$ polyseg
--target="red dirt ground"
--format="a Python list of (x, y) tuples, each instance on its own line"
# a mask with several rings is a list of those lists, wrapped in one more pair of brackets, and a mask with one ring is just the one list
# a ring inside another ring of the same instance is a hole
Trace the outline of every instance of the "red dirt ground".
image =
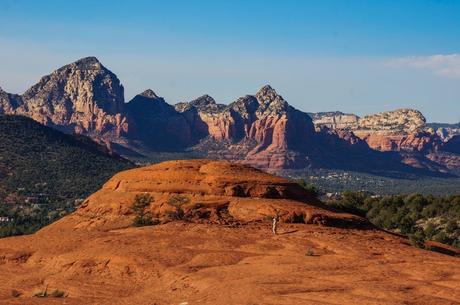
[[(225, 162), (203, 161), (173, 161), (117, 174), (98, 192), (89, 197), (82, 207), (72, 214), (30, 236), (0, 239), (0, 304), (136, 304), (140, 305), (187, 304), (291, 304), (460, 304), (460, 258), (414, 248), (404, 238), (375, 229), (364, 220), (356, 216), (325, 210), (293, 183), (246, 167)], [(131, 226), (133, 215), (130, 209), (134, 195), (146, 192), (156, 198), (149, 210), (162, 221), (161, 225), (137, 228)], [(185, 221), (168, 221), (169, 200), (178, 194), (190, 199), (183, 207)], [(32, 298), (34, 291), (46, 288), (50, 291), (58, 289), (66, 293), (64, 298)], [(279, 214), (281, 221), (278, 235), (272, 235), (270, 223), (266, 217)], [(12, 297), (12, 289), (20, 293), (19, 297)]]

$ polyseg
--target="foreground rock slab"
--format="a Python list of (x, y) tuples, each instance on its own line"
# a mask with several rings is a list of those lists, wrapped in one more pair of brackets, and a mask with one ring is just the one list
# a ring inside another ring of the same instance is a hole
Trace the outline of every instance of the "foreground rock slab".
[[(191, 304), (421, 304), (460, 304), (460, 282), (459, 259), (411, 247), (405, 240), (378, 231), (342, 229), (301, 224), (282, 224), (279, 235), (272, 235), (269, 224), (254, 224), (233, 228), (216, 225), (173, 222), (164, 225), (108, 231), (59, 231), (52, 234), (46, 230), (32, 236), (5, 239), (0, 241), (1, 264), (0, 269), (0, 304), (180, 304), (184, 302)], [(63, 299), (31, 297), (33, 291), (46, 288), (63, 290), (67, 295)], [(12, 288), (23, 294), (17, 298), (10, 297)]]
[[(245, 166), (226, 162), (197, 160), (167, 162), (154, 166), (121, 172), (108, 181), (101, 190), (90, 196), (76, 212), (32, 235), (0, 239), (0, 304), (158, 304), (378, 304), (460, 304), (460, 258), (414, 248), (404, 238), (378, 230), (359, 217), (326, 209), (296, 184)], [(147, 210), (162, 224), (148, 227), (132, 227), (133, 213), (130, 207), (136, 194), (150, 194), (154, 199)], [(170, 219), (172, 200), (181, 196), (182, 219)], [(63, 291), (63, 297), (33, 297), (36, 291)], [(266, 217), (280, 216), (278, 235), (271, 234), (271, 223)]]

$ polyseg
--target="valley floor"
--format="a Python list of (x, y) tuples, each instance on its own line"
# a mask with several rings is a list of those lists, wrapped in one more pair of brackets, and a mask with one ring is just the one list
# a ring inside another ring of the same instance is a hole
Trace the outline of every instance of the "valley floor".
[[(405, 239), (380, 231), (342, 229), (301, 224), (281, 224), (279, 235), (271, 235), (269, 222), (234, 227), (176, 222), (163, 225), (139, 228), (129, 228), (106, 232), (98, 231), (72, 230), (72, 217), (60, 221), (59, 231), (50, 226), (33, 235), (0, 239), (0, 304), (108, 304), (112, 305), (133, 304), (141, 305), (186, 304), (239, 304), (389, 304), (460, 304), (460, 259), (415, 248), (409, 245)], [(33, 291), (46, 288), (63, 290), (66, 298), (32, 298)], [(16, 298), (10, 296), (13, 288), (22, 294)]]

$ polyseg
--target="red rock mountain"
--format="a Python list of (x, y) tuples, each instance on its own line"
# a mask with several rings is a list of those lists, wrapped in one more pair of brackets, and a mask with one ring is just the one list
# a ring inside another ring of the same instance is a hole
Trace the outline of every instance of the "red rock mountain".
[(253, 96), (245, 96), (227, 106), (217, 104), (210, 96), (204, 96), (189, 103), (181, 103), (175, 107), (187, 117), (194, 118), (190, 122), (194, 128), (215, 141), (228, 143), (227, 151), (239, 151), (245, 155), (246, 162), (265, 168), (283, 168), (295, 166), (300, 161), (292, 155), (292, 151), (301, 151), (309, 142), (314, 144), (315, 132), (310, 116), (291, 107), (274, 89), (267, 85), (263, 87)]
[(128, 126), (124, 112), (124, 89), (117, 77), (107, 69), (94, 57), (87, 57), (65, 66), (44, 77), (40, 81), (25, 92), (22, 96), (2, 94), (0, 111), (9, 114), (15, 114), (28, 116), (45, 125), (53, 126), (65, 131), (80, 133), (102, 137), (120, 137), (128, 133)]
[[(87, 57), (65, 66), (44, 77), (22, 95), (9, 94), (0, 90), (0, 113), (15, 114), (28, 116), (43, 124), (71, 133), (81, 133), (112, 145), (113, 149), (123, 155), (127, 150), (149, 161), (152, 155), (158, 156), (165, 152), (181, 153), (188, 157), (216, 158), (242, 161), (258, 167), (272, 170), (314, 167), (341, 168), (364, 171), (382, 170), (406, 171), (411, 169), (402, 164), (408, 159), (390, 152), (424, 152), (416, 167), (437, 171), (436, 166), (425, 166), (430, 160), (425, 158), (426, 154), (436, 152), (439, 148), (437, 134), (430, 134), (418, 127), (426, 122), (419, 112), (406, 110), (360, 118), (341, 114), (340, 118), (323, 120), (333, 127), (351, 124), (354, 128), (326, 129), (315, 125), (309, 115), (292, 107), (268, 84), (254, 94), (241, 97), (229, 105), (218, 104), (212, 97), (205, 95), (190, 102), (171, 105), (149, 89), (124, 104), (124, 90), (118, 78), (94, 57)], [(435, 163), (442, 168), (440, 159)]]
[(426, 130), (426, 119), (419, 111), (411, 109), (398, 109), (398, 110), (379, 113), (370, 115), (360, 118), (355, 115), (338, 112), (328, 112), (324, 113), (310, 114), (314, 120), (315, 127), (325, 127), (336, 130), (345, 130), (350, 131), (363, 140), (366, 141), (371, 148), (381, 151), (407, 151), (418, 152), (427, 150), (438, 144), (439, 136), (433, 131)]
[(419, 111), (411, 109), (398, 109), (398, 110), (368, 115), (362, 118), (355, 116), (354, 120), (350, 119), (353, 115), (336, 112), (310, 114), (314, 120), (315, 128), (320, 128), (327, 127), (337, 131), (339, 136), (344, 132), (352, 133), (367, 143), (370, 148), (384, 152), (397, 152), (401, 154), (403, 162), (414, 167), (423, 168), (429, 168), (442, 171), (456, 170), (460, 169), (460, 151), (459, 146), (456, 142), (455, 136), (448, 137), (426, 124), (426, 119)]

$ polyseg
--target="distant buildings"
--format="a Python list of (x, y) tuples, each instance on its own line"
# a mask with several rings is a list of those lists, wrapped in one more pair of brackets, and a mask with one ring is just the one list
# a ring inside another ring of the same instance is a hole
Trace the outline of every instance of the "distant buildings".
[(0, 216), (0, 223), (9, 222), (13, 221), (13, 219), (9, 217), (4, 216)]

